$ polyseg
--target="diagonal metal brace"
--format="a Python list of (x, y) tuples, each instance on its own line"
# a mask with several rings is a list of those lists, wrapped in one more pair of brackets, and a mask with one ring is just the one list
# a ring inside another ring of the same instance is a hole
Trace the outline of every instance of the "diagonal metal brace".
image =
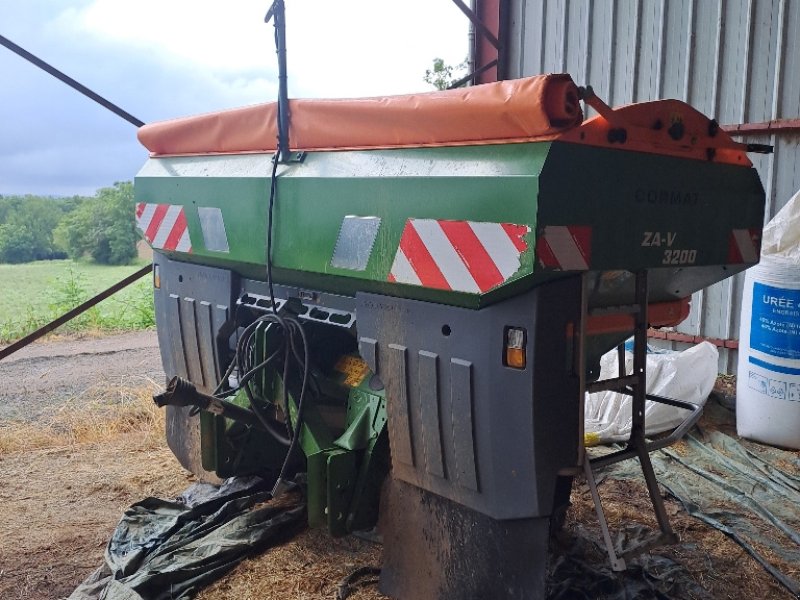
[(479, 18), (472, 9), (465, 4), (462, 0), (452, 0), (455, 5), (462, 11), (476, 28), (496, 49), (500, 50), (500, 43), (498, 39)]
[(607, 520), (605, 516), (591, 464), (589, 460), (584, 460), (584, 472), (591, 495), (594, 503), (595, 509), (601, 529), (604, 544), (610, 560), (611, 567), (613, 571), (624, 571), (626, 567), (625, 559), (617, 555), (611, 538)]

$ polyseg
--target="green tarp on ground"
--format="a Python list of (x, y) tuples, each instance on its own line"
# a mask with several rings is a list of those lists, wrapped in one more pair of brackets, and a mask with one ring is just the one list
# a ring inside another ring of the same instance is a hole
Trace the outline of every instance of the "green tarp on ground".
[[(650, 454), (660, 484), (681, 503), (688, 513), (729, 536), (741, 546), (793, 595), (800, 596), (800, 454), (735, 438), (713, 428), (696, 427), (683, 441), (680, 447), (669, 448)], [(641, 473), (637, 461), (629, 461), (612, 466), (607, 474), (612, 477), (641, 479)], [(720, 407), (709, 406), (710, 411), (723, 411)]]
[[(581, 526), (569, 532), (568, 546), (554, 544), (548, 579), (547, 600), (683, 600), (690, 598), (697, 600), (712, 600), (712, 596), (695, 581), (685, 566), (668, 557), (657, 554), (643, 554), (628, 562), (625, 572), (614, 572), (611, 568), (606, 554), (595, 534), (585, 532)], [(638, 525), (631, 525), (618, 532), (617, 547), (631, 547), (653, 536), (653, 532), (649, 528)]]

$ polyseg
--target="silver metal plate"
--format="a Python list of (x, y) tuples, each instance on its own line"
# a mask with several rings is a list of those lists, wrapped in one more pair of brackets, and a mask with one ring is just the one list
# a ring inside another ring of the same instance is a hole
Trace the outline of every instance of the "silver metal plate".
[(209, 251), (229, 253), (229, 248), (228, 241), (221, 209), (216, 207), (198, 207), (198, 214), (201, 226), (205, 248)]
[(364, 217), (348, 215), (344, 217), (331, 261), (331, 267), (361, 271), (365, 271), (382, 219), (378, 217)]

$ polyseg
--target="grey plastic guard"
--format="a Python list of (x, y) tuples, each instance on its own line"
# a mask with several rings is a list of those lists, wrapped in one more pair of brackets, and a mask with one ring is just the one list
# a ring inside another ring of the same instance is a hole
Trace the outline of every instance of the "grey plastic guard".
[(361, 271), (366, 269), (369, 259), (381, 222), (380, 217), (363, 217), (350, 215), (344, 216), (331, 262), (331, 267)]

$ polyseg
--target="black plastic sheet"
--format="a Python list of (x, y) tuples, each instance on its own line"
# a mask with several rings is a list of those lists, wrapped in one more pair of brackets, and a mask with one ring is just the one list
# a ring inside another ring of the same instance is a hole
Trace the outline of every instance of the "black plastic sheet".
[[(697, 584), (684, 566), (668, 557), (655, 554), (643, 554), (629, 561), (625, 572), (615, 572), (611, 570), (607, 555), (594, 534), (585, 532), (579, 527), (570, 533), (569, 538), (552, 548), (551, 566), (549, 570), (547, 600), (687, 600), (711, 600), (710, 594)], [(619, 549), (636, 545), (652, 536), (651, 529), (638, 525), (624, 527), (618, 534), (615, 546)]]
[[(175, 502), (149, 498), (128, 508), (106, 549), (105, 564), (75, 590), (68, 600), (186, 600), (201, 588), (222, 576), (244, 558), (293, 537), (306, 526), (305, 506), (299, 495), (267, 504), (271, 494), (260, 479), (230, 480), (220, 488), (201, 483), (191, 487)], [(797, 566), (800, 562), (800, 454), (740, 440), (710, 427), (695, 429), (680, 445), (650, 454), (660, 484), (685, 507), (688, 513), (733, 538), (792, 594), (800, 597)], [(579, 526), (563, 544), (554, 543), (548, 581), (548, 600), (586, 599), (599, 600), (704, 600), (710, 595), (696, 583), (683, 565), (658, 553), (645, 554), (628, 562), (628, 569), (620, 574), (610, 570), (606, 553), (594, 534), (585, 534)], [(637, 460), (615, 464), (597, 478), (642, 479)], [(652, 532), (639, 526), (625, 526), (619, 534), (617, 548), (633, 546)]]
[(175, 502), (149, 497), (127, 509), (106, 548), (105, 563), (73, 592), (68, 600), (184, 600), (190, 598), (201, 588), (225, 574), (243, 559), (289, 539), (306, 526), (305, 503), (299, 496), (267, 504), (271, 496), (260, 479), (252, 478), (245, 480), (231, 480), (219, 488), (205, 484), (194, 484)]

